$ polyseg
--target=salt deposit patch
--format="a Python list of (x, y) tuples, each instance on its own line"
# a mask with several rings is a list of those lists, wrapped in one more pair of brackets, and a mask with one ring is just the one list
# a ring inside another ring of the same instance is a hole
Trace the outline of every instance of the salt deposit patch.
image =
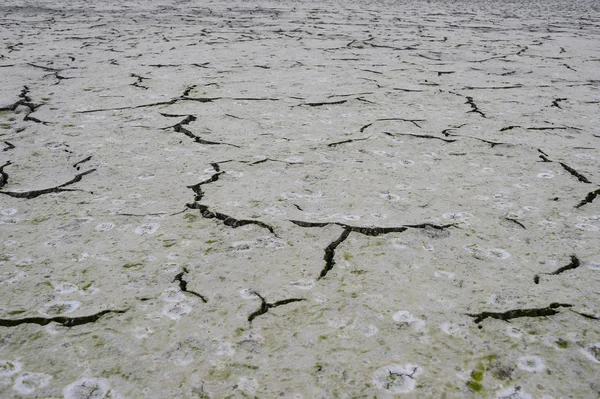
[(407, 393), (413, 391), (417, 384), (417, 378), (420, 373), (421, 375), (422, 369), (418, 366), (408, 364), (404, 366), (393, 364), (376, 371), (373, 375), (373, 383), (377, 388), (396, 393)]

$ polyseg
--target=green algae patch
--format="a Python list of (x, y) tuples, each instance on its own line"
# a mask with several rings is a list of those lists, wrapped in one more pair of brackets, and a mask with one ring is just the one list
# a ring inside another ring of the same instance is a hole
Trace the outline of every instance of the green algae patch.
[(178, 242), (175, 240), (163, 240), (164, 244), (162, 245), (166, 248), (169, 248), (175, 245)]
[(471, 374), (472, 381), (481, 382), (483, 379), (484, 374), (483, 371), (476, 371), (474, 370)]
[(476, 381), (471, 380), (466, 384), (469, 389), (475, 392), (479, 393), (483, 392), (483, 385), (480, 383)]
[(123, 264), (123, 268), (128, 269), (141, 270), (139, 269), (143, 268), (143, 264), (141, 263), (129, 263), (124, 265)]

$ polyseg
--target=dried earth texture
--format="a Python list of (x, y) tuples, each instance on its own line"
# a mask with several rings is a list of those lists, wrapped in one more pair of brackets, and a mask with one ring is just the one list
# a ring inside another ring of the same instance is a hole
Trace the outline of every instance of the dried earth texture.
[(427, 398), (597, 398), (600, 394), (600, 119), (600, 15), (596, 1), (206, 2), (19, 0), (0, 6), (0, 396), (59, 398), (385, 398), (397, 396)]

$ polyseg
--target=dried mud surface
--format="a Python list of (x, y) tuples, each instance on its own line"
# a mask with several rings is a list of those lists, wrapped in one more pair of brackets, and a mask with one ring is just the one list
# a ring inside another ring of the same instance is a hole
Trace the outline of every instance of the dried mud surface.
[(600, 394), (600, 198), (600, 90), (600, 16), (597, 2), (580, 0), (531, 3), (479, 1), (425, 2), (139, 2), (19, 1), (0, 7), (0, 397), (127, 398), (131, 397), (262, 398), (383, 398), (392, 397), (597, 398)]

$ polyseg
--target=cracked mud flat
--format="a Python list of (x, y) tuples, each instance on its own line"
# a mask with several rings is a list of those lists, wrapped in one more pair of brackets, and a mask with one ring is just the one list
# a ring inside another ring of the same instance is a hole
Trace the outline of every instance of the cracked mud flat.
[(579, 0), (521, 4), (514, 2), (318, 2), (203, 3), (19, 1), (0, 7), (0, 290), (0, 397), (128, 398), (133, 397), (383, 398), (392, 397), (597, 398), (600, 394), (600, 172), (600, 16), (597, 2)]

